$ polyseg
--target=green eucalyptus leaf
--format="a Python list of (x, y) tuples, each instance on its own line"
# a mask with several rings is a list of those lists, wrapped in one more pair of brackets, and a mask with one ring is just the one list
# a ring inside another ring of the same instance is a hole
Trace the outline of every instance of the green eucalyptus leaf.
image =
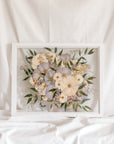
[(58, 55), (62, 55), (63, 51), (63, 48), (59, 53)]
[(81, 85), (78, 89), (82, 89), (84, 86), (85, 85)]
[(88, 50), (88, 48), (86, 48), (84, 52), (84, 54), (86, 54)]
[(63, 107), (64, 103), (63, 104), (62, 102), (61, 107)]
[(79, 50), (79, 56), (81, 56), (81, 50)]
[(65, 109), (65, 113), (67, 108), (67, 103), (66, 102), (64, 107)]
[(55, 47), (54, 52), (57, 53), (57, 47)]
[(34, 57), (31, 56), (29, 57), (26, 58), (28, 59), (32, 59)]
[(43, 48), (47, 49), (45, 50), (52, 51), (51, 48), (45, 47)]
[(27, 104), (31, 102), (32, 100), (32, 98), (29, 98), (27, 102)]
[(94, 84), (92, 82), (87, 80), (88, 84)]
[(89, 77), (88, 80), (92, 80), (96, 78), (97, 77)]
[(35, 98), (34, 103), (36, 103), (38, 99), (38, 96), (36, 94)]
[(83, 110), (87, 112), (88, 112), (86, 108), (84, 107), (83, 106)]
[(23, 79), (24, 81), (30, 78), (28, 77), (30, 76), (27, 77)]
[(91, 110), (93, 110), (88, 106), (86, 104), (85, 108)]
[(55, 71), (57, 70), (52, 67), (49, 68), (52, 69), (54, 71)]
[(80, 95), (81, 94), (85, 96), (89, 96), (87, 94), (82, 91), (80, 91)]
[(94, 53), (94, 49), (91, 49), (88, 53), (88, 55), (90, 55)]
[(34, 55), (32, 51), (32, 50), (29, 49), (30, 54), (33, 55)]
[(87, 101), (91, 99), (85, 99), (83, 100), (82, 100), (81, 104), (85, 103)]
[(86, 72), (83, 76), (83, 78), (85, 78), (87, 74)]
[(31, 97), (32, 95), (33, 94), (28, 94), (23, 97)]
[(39, 92), (34, 88), (29, 88), (35, 92)]
[(28, 75), (28, 72), (24, 69), (25, 74)]
[(50, 91), (52, 91), (52, 92), (57, 90), (55, 89), (57, 88), (54, 88), (49, 90)]
[(67, 64), (68, 68), (71, 69), (70, 65), (69, 64), (68, 62)]
[(36, 51), (34, 49), (34, 55), (37, 55)]
[(73, 65), (73, 63), (74, 62), (70, 61), (70, 64)]
[(45, 73), (40, 73), (44, 76), (45, 76)]
[(58, 65), (59, 66), (61, 66), (62, 62), (61, 60)]

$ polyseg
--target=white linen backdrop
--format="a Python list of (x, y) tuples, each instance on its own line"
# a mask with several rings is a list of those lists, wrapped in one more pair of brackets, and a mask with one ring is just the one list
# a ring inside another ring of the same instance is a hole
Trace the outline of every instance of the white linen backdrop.
[(114, 39), (114, 0), (0, 0), (0, 110), (10, 110), (11, 84), (11, 54), (12, 48), (11, 46), (12, 42), (27, 42), (25, 43), (33, 42), (46, 43), (44, 42), (75, 43), (104, 43), (103, 57), (104, 67), (101, 72), (104, 74), (103, 82), (104, 86), (103, 91), (103, 110), (104, 118), (100, 119), (94, 118), (78, 117), (74, 119), (67, 119), (50, 122), (49, 121), (43, 122), (26, 122), (20, 121), (16, 122), (9, 120), (4, 120), (8, 117), (3, 117), (2, 112), (0, 118), (0, 144), (21, 144), (19, 143), (28, 144), (70, 144), (103, 144), (114, 144), (114, 118), (106, 118), (109, 116), (114, 115), (114, 94), (113, 90), (114, 84)]

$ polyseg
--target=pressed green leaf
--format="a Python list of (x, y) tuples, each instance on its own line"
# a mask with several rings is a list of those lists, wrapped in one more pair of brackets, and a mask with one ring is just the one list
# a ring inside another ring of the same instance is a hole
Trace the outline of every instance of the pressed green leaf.
[(26, 80), (29, 79), (29, 76), (25, 78), (22, 80)]
[(92, 82), (87, 80), (88, 84), (94, 84)]
[(61, 66), (62, 62), (61, 60), (58, 65), (59, 66)]
[(52, 103), (50, 106), (50, 109), (52, 109)]
[(57, 50), (57, 47), (55, 47), (54, 51), (56, 54)]
[(77, 102), (81, 100), (76, 99), (73, 101)]
[(88, 50), (88, 48), (86, 48), (84, 52), (84, 54), (86, 54)]
[(32, 59), (34, 57), (31, 56), (29, 57), (26, 58), (28, 59)]
[(49, 68), (52, 69), (54, 71), (55, 71), (57, 70), (52, 67)]
[(25, 74), (28, 75), (28, 72), (24, 69)]
[(83, 106), (83, 110), (87, 112), (88, 112), (86, 108), (84, 107)]
[(73, 109), (75, 109), (75, 102), (73, 105)]
[(29, 49), (30, 54), (33, 55), (34, 55), (32, 51), (32, 50)]
[(70, 61), (70, 64), (73, 65), (73, 63), (74, 62)]
[(87, 101), (91, 99), (85, 99), (83, 100), (82, 100), (81, 104), (85, 103)]
[(52, 92), (57, 90), (55, 89), (57, 88), (54, 88), (49, 90), (50, 91), (52, 91)]
[(55, 105), (58, 109), (58, 105), (56, 104)]
[(33, 94), (28, 94), (23, 97), (31, 97), (32, 95)]
[(28, 71), (31, 75), (32, 73), (32, 72), (29, 68)]
[(89, 96), (87, 94), (82, 91), (80, 91), (80, 95), (81, 94), (85, 96)]
[(47, 49), (45, 50), (52, 51), (51, 48), (45, 47), (43, 48)]
[(34, 55), (37, 55), (36, 51), (34, 51)]
[(36, 103), (38, 99), (38, 96), (36, 94), (35, 98), (34, 103)]
[(90, 110), (93, 110), (88, 106), (86, 106), (84, 107)]
[(32, 98), (29, 98), (27, 102), (27, 104), (31, 102), (32, 100)]
[(86, 60), (86, 58), (85, 57), (81, 57), (81, 59)]
[(53, 97), (54, 99), (56, 95), (56, 92), (54, 92)]
[(62, 102), (61, 107), (63, 107), (64, 103), (63, 104)]
[(69, 64), (68, 62), (67, 64), (68, 68), (71, 69), (70, 65)]
[(81, 62), (81, 64), (86, 64), (88, 62)]
[(67, 103), (65, 103), (65, 108), (64, 106), (65, 109), (65, 113), (67, 108)]
[(44, 73), (40, 73), (44, 76), (46, 74)]
[(83, 76), (83, 78), (85, 78), (87, 74), (86, 72)]
[(58, 55), (62, 55), (63, 51), (63, 48), (59, 53)]
[(34, 88), (29, 88), (35, 92), (39, 92)]
[(81, 56), (81, 50), (79, 50), (79, 56)]
[(94, 53), (94, 49), (91, 49), (88, 53), (88, 55), (90, 55)]
[(97, 77), (89, 77), (88, 80), (92, 80), (96, 78)]
[(54, 61), (55, 65), (57, 64), (56, 59), (55, 57)]
[(83, 85), (82, 85), (78, 88), (81, 89), (85, 86)]

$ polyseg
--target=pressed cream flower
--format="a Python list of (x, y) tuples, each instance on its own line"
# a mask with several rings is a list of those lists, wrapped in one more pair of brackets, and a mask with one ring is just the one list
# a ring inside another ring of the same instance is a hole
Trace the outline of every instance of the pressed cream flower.
[(81, 84), (83, 82), (83, 78), (82, 75), (76, 75), (76, 80), (78, 84)]
[(56, 56), (56, 54), (52, 52), (49, 52), (47, 55), (49, 59), (50, 60), (52, 61), (50, 62), (54, 62), (54, 60)]
[(42, 99), (45, 101), (47, 101), (48, 98), (46, 96), (42, 96)]
[(41, 54), (38, 54), (32, 58), (32, 67), (33, 69), (37, 69), (37, 66), (44, 62), (48, 62), (48, 60), (46, 56), (47, 55), (43, 53), (39, 53)]
[(62, 73), (55, 73), (53, 79), (57, 81), (62, 79), (61, 74)]
[(55, 87), (62, 90), (64, 89), (64, 82), (63, 84), (62, 80), (58, 81), (55, 82)]
[(59, 101), (60, 99), (60, 103), (64, 103), (67, 102), (67, 96), (63, 94), (61, 94)]
[(70, 96), (75, 95), (78, 89), (78, 85), (77, 87), (78, 83), (77, 85), (77, 79), (73, 76), (68, 76), (62, 80), (63, 85), (62, 83), (63, 87), (64, 85), (63, 89), (63, 93), (67, 96)]
[(88, 87), (88, 82), (85, 80), (84, 79), (83, 85), (86, 87)]
[(29, 81), (31, 85), (34, 85), (35, 84), (35, 80), (31, 77), (30, 77)]
[(72, 108), (72, 104), (70, 103), (68, 104), (67, 105), (68, 110), (69, 109)]

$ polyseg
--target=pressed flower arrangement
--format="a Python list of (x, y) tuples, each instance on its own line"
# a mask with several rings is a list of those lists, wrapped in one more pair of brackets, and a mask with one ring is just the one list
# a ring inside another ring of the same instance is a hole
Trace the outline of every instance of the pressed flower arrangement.
[(80, 49), (78, 49), (78, 52), (74, 50), (72, 53), (68, 53), (64, 52), (64, 49), (56, 48), (58, 47), (52, 48), (46, 47), (41, 51), (43, 52), (38, 52), (35, 50), (29, 49), (29, 55), (25, 57), (28, 64), (29, 64), (29, 68), (24, 68), (25, 76), (24, 81), (28, 81), (31, 85), (30, 90), (31, 91), (24, 96), (28, 104), (33, 103), (31, 104), (38, 103), (38, 107), (44, 108), (48, 107), (51, 111), (53, 111), (53, 107), (57, 107), (58, 109), (62, 109), (65, 111), (69, 111), (67, 110), (71, 109), (76, 112), (81, 110), (82, 111), (91, 111), (92, 109), (91, 107), (87, 105), (86, 102), (92, 99), (88, 98), (89, 94), (89, 89), (91, 89), (94, 82), (95, 76), (93, 75), (88, 74), (88, 73), (91, 68), (86, 57), (86, 56), (90, 56), (95, 53), (95, 49), (86, 48)]

